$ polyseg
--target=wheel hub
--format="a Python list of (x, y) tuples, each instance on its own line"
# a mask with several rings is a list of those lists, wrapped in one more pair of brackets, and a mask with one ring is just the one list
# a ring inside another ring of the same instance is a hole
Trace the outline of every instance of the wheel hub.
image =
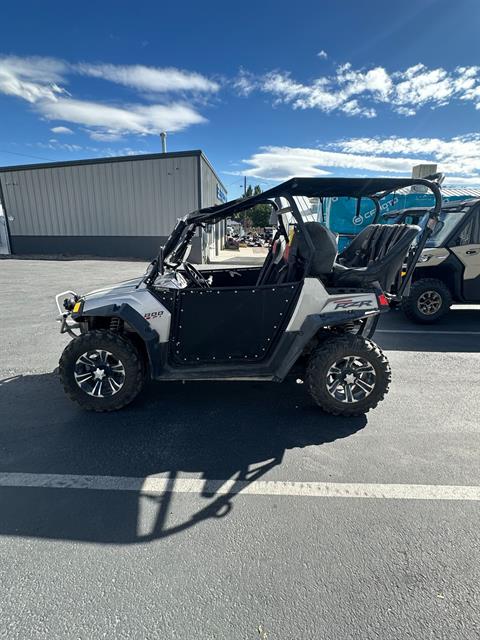
[(432, 315), (439, 311), (442, 305), (442, 298), (438, 291), (430, 290), (426, 291), (420, 295), (417, 302), (417, 306), (420, 312), (425, 315)]
[(77, 384), (83, 391), (89, 395), (100, 398), (109, 397), (115, 395), (123, 387), (125, 380), (125, 369), (122, 362), (113, 354), (108, 351), (100, 349), (84, 352), (77, 360), (74, 367), (74, 377)]
[(327, 373), (326, 384), (328, 393), (336, 400), (348, 404), (360, 402), (369, 396), (375, 387), (376, 375), (373, 365), (365, 359), (357, 356), (346, 356), (332, 363)]
[(103, 380), (106, 374), (104, 369), (97, 368), (93, 373), (94, 379), (99, 380)]

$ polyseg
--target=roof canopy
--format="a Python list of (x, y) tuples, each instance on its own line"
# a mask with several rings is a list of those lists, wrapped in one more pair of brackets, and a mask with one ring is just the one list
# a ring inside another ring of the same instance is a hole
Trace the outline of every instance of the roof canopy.
[(221, 205), (206, 208), (193, 212), (186, 217), (187, 223), (220, 220), (237, 212), (245, 210), (265, 201), (284, 196), (329, 197), (378, 198), (391, 192), (417, 184), (424, 185), (431, 189), (436, 198), (435, 210), (441, 210), (441, 196), (438, 184), (427, 179), (399, 178), (299, 178), (291, 179), (262, 193), (246, 199), (237, 199)]

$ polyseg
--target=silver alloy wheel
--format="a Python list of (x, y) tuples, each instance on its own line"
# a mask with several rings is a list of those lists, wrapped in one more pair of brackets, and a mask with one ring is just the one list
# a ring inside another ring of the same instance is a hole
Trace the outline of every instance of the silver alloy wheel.
[(442, 305), (442, 297), (437, 291), (433, 290), (429, 290), (422, 293), (419, 297), (417, 302), (417, 306), (420, 312), (425, 315), (432, 315), (438, 312)]
[(124, 384), (125, 380), (125, 369), (121, 361), (109, 351), (99, 349), (87, 351), (77, 359), (74, 369), (74, 375), (77, 385), (86, 393), (91, 396), (99, 398), (111, 397), (120, 391)]
[(365, 359), (357, 356), (345, 356), (332, 364), (327, 372), (326, 383), (327, 390), (334, 399), (341, 402), (350, 404), (360, 402), (369, 396), (375, 387), (376, 375), (373, 365)]

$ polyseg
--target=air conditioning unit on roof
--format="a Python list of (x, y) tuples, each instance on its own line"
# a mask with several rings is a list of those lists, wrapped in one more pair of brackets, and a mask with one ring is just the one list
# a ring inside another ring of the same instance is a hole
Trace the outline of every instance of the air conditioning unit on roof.
[[(436, 173), (437, 173), (437, 164), (420, 164), (412, 167), (412, 178), (425, 178)], [(413, 185), (411, 188), (411, 192), (424, 193), (430, 192), (428, 188), (422, 185)]]

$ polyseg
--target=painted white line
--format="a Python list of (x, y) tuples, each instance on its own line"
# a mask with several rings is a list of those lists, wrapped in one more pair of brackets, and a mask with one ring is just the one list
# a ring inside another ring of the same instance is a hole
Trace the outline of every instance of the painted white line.
[(196, 478), (170, 478), (151, 476), (144, 478), (108, 476), (13, 473), (0, 473), (0, 487), (69, 489), (123, 491), (131, 491), (148, 494), (178, 493), (191, 494), (210, 493), (220, 495), (243, 493), (243, 494), (267, 496), (287, 496), (329, 498), (369, 498), (380, 499), (427, 500), (480, 501), (480, 486), (400, 484), (348, 483), (266, 481), (204, 480)]
[(383, 333), (402, 334), (400, 333), (409, 334), (418, 334), (441, 335), (480, 335), (480, 331), (470, 331), (448, 330), (419, 330), (387, 329), (377, 329), (374, 333)]

